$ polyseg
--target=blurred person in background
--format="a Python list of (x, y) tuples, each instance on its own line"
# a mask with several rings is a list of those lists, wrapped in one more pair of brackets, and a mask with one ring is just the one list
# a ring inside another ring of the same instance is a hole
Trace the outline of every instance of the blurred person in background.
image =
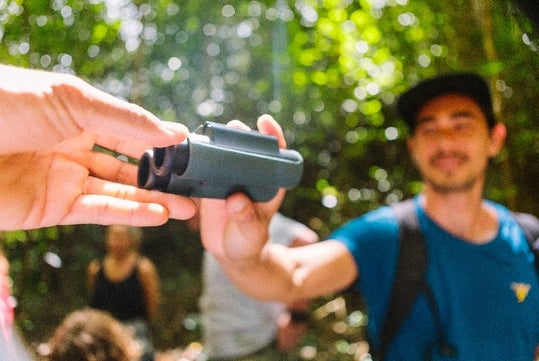
[(49, 361), (135, 361), (139, 360), (141, 349), (129, 331), (116, 319), (106, 312), (89, 308), (75, 311), (68, 315), (56, 329), (48, 345), (49, 349), (45, 359)]
[(142, 239), (142, 230), (137, 227), (121, 225), (112, 225), (107, 228), (105, 239), (106, 253), (102, 260), (93, 260), (88, 266), (87, 270), (90, 299), (89, 305), (94, 308), (108, 312), (127, 326), (132, 329), (135, 337), (141, 344), (143, 354), (142, 361), (154, 361), (154, 354), (152, 345), (150, 324), (156, 317), (159, 311), (160, 295), (160, 281), (155, 267), (150, 259), (140, 254), (140, 247)]
[[(276, 361), (297, 359), (295, 354), (296, 348), (303, 338), (308, 327), (309, 309), (307, 301), (299, 301), (289, 304), (258, 301), (246, 295), (234, 286), (217, 260), (210, 253), (205, 252), (203, 260), (203, 291), (199, 302), (203, 333), (203, 351), (211, 361), (233, 360), (238, 361)], [(272, 241), (287, 247), (297, 247), (317, 242), (319, 236), (305, 225), (276, 212), (269, 225), (269, 234)], [(188, 221), (191, 225), (195, 218)]]

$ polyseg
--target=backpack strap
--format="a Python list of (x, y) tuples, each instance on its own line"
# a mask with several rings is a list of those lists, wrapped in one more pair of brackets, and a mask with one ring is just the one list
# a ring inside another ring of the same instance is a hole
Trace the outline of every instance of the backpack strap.
[(440, 315), (433, 293), (426, 281), (426, 274), (428, 257), (425, 240), (420, 228), (415, 206), (414, 199), (410, 199), (392, 204), (399, 226), (399, 252), (396, 273), (392, 290), (389, 301), (385, 319), (380, 334), (380, 346), (375, 353), (375, 358), (383, 361), (391, 343), (409, 314), (420, 293), (424, 294), (426, 298), (434, 319), (437, 335), (437, 346), (442, 354), (455, 357), (458, 353), (456, 349), (446, 341), (443, 332)]
[(419, 229), (419, 224), (416, 213), (414, 199), (409, 199), (402, 202), (391, 204), (396, 215), (399, 225), (399, 251), (396, 274), (386, 313), (386, 317), (382, 326), (380, 337), (380, 346), (377, 353), (380, 360), (384, 359), (386, 353), (393, 339), (396, 335), (398, 330), (408, 316), (419, 293), (423, 291), (425, 284), (425, 276), (427, 264), (427, 253), (424, 239)]
[(513, 216), (519, 225), (523, 230), (527, 241), (530, 248), (534, 254), (535, 258), (534, 262), (536, 269), (539, 275), (539, 219), (533, 215), (526, 213), (512, 212)]

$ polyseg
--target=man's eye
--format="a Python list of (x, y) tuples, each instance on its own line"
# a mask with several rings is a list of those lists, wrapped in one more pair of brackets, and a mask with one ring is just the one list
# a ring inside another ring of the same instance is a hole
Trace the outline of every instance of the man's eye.
[(468, 122), (459, 122), (455, 125), (454, 129), (458, 131), (464, 131), (469, 129), (470, 127), (470, 123)]
[(436, 134), (437, 130), (437, 128), (433, 126), (428, 125), (421, 127), (421, 133), (425, 135), (432, 135)]

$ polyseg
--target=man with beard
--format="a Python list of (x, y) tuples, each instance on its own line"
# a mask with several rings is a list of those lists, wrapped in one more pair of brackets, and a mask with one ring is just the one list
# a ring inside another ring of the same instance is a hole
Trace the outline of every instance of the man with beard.
[[(495, 120), (489, 87), (481, 77), (470, 73), (451, 73), (421, 82), (401, 96), (398, 102), (398, 113), (410, 127), (408, 149), (422, 177), (424, 185), (422, 192), (414, 197), (412, 211), (425, 241), (427, 257), (426, 284), (380, 359), (401, 361), (412, 360), (508, 360), (521, 361), (532, 360), (539, 340), (539, 280), (534, 265), (534, 255), (527, 242), (525, 234), (509, 210), (501, 205), (482, 198), (488, 162), (501, 151), (506, 137), (506, 127)], [(386, 319), (399, 257), (399, 226), (394, 207), (385, 206), (352, 220), (332, 233), (325, 241), (297, 249), (286, 249), (267, 241), (267, 223), (284, 198), (282, 193), (268, 203), (252, 203), (243, 194), (234, 194), (225, 201), (203, 200), (201, 213), (202, 239), (206, 248), (216, 256), (238, 287), (256, 298), (290, 302), (296, 299), (308, 299), (352, 287), (360, 292), (366, 302), (369, 315), (368, 331), (373, 349), (380, 348), (382, 328)], [(257, 123), (261, 132), (277, 136), (284, 147), (283, 131), (270, 116), (262, 116)]]

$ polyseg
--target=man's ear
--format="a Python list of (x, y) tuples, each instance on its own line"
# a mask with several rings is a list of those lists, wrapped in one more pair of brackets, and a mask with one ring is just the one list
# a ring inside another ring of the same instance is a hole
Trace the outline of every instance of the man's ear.
[(507, 134), (507, 130), (505, 125), (501, 123), (496, 123), (491, 130), (491, 134), (490, 157), (494, 157), (499, 154), (502, 149), (504, 145)]

